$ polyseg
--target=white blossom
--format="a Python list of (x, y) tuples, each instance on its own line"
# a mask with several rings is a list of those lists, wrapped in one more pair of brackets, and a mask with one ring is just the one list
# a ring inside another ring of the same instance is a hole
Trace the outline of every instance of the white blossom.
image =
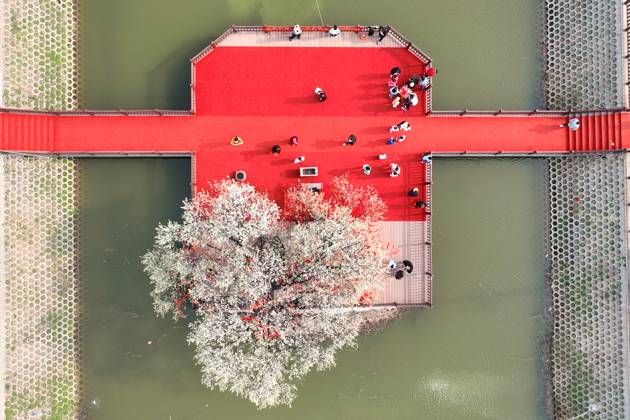
[[(386, 208), (374, 190), (356, 189), (344, 177), (333, 181), (329, 198), (299, 186), (288, 191), (283, 221), (278, 205), (246, 183), (226, 180), (212, 184), (209, 190), (184, 203), (182, 223), (171, 222), (157, 227), (154, 248), (144, 256), (143, 261), (153, 287), (152, 294), (155, 312), (163, 316), (170, 312), (177, 319), (192, 311), (197, 316), (190, 324), (189, 342), (196, 350), (195, 358), (202, 371), (202, 382), (209, 387), (231, 392), (249, 399), (260, 408), (290, 404), (297, 396), (297, 384), (311, 369), (322, 370), (334, 366), (336, 352), (342, 348), (356, 346), (356, 339), (365, 322), (366, 297), (389, 280), (385, 247), (376, 233), (373, 223), (384, 215)], [(389, 307), (382, 311), (390, 316), (396, 312)], [(350, 194), (344, 199), (334, 194)], [(373, 205), (373, 209), (365, 208), (366, 203)]]

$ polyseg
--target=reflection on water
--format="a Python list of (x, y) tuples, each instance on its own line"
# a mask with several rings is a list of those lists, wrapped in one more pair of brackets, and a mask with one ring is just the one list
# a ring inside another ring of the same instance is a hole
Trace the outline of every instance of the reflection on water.
[(201, 385), (199, 371), (192, 361), (193, 352), (186, 344), (185, 323), (155, 317), (151, 305), (148, 281), (141, 268), (140, 257), (151, 245), (155, 224), (179, 217), (179, 204), (188, 188), (188, 162), (183, 159), (85, 159), (82, 164), (84, 203), (81, 210), (82, 232), (82, 277), (85, 299), (87, 399), (91, 420), (138, 420), (173, 419), (266, 420), (499, 419), (542, 419), (542, 379), (539, 371), (542, 298), (544, 278), (542, 236), (542, 163), (534, 160), (434, 160), (434, 309), (411, 310), (380, 332), (360, 338), (358, 349), (341, 352), (335, 369), (310, 374), (300, 388), (294, 407), (257, 411), (251, 403), (227, 393), (211, 391)]
[[(87, 0), (82, 5), (84, 23), (81, 43), (83, 63), (84, 107), (94, 109), (147, 108), (188, 109), (190, 105), (189, 88), (190, 78), (189, 59), (231, 25), (290, 24), (297, 22), (306, 25), (321, 24), (315, 0), (109, 0), (105, 1)], [(439, 70), (433, 96), (435, 109), (530, 109), (542, 106), (540, 90), (541, 68), (539, 57), (540, 15), (540, 0), (425, 0), (399, 0), (392, 2), (377, 0), (319, 0), (325, 24), (392, 24), (430, 55)]]

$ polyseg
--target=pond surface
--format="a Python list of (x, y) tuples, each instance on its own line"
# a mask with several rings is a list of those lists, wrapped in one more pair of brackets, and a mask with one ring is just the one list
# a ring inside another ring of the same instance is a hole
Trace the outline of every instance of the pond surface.
[(543, 162), (534, 160), (434, 160), (434, 309), (410, 310), (380, 332), (360, 338), (358, 349), (340, 352), (335, 369), (308, 375), (292, 408), (258, 411), (248, 401), (203, 387), (186, 340), (185, 323), (156, 318), (152, 310), (148, 283), (139, 258), (151, 246), (156, 223), (180, 217), (179, 205), (189, 188), (189, 162), (184, 159), (83, 159), (82, 164), (83, 203), (80, 214), (83, 240), (81, 261), (85, 311), (85, 363), (90, 420), (184, 420), (203, 419), (232, 420), (306, 420), (531, 419), (544, 418), (542, 379), (540, 368), (544, 274), (543, 227)]
[[(232, 24), (248, 25), (273, 24), (289, 25), (297, 22), (304, 25), (321, 24), (315, 0), (87, 0), (82, 2), (83, 20), (82, 46), (84, 107), (94, 109), (147, 108), (188, 109), (190, 105), (189, 84), (189, 60)], [(392, 24), (431, 56), (440, 73), (435, 80), (434, 109), (524, 109), (541, 108), (540, 23), (541, 19), (540, 0), (399, 0), (392, 2), (377, 0), (318, 0), (325, 24)]]
[[(139, 258), (151, 246), (156, 223), (180, 217), (180, 203), (189, 190), (189, 162), (185, 159), (83, 159), (82, 164), (83, 205), (81, 211), (82, 254), (81, 263), (85, 302), (85, 363), (90, 420), (295, 419), (366, 420), (399, 419), (544, 419), (542, 377), (540, 366), (544, 274), (542, 162), (530, 160), (436, 160), (434, 180), (434, 309), (409, 311), (380, 332), (361, 338), (358, 350), (341, 352), (334, 370), (308, 375), (292, 408), (258, 411), (247, 401), (203, 387), (186, 338), (185, 324), (154, 317), (148, 283)], [(82, 3), (83, 15), (82, 51), (84, 107), (93, 109), (148, 108), (183, 109), (189, 108), (189, 59), (232, 24), (320, 24), (316, 0), (88, 0)], [(401, 0), (389, 3), (375, 0), (318, 0), (325, 24), (392, 24), (432, 56), (439, 71), (434, 90), (435, 109), (523, 109), (541, 107), (540, 0)]]

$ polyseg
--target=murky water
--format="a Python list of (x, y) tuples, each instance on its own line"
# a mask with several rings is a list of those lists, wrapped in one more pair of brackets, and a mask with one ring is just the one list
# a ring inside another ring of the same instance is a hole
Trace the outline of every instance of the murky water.
[[(84, 106), (92, 109), (147, 108), (189, 108), (189, 59), (232, 24), (321, 24), (315, 0), (85, 0), (83, 4), (84, 28), (82, 36), (84, 93)], [(392, 24), (433, 58), (440, 73), (435, 81), (434, 103), (435, 109), (529, 109), (541, 106), (540, 26), (540, 0), (401, 0), (386, 2), (379, 0), (318, 0), (325, 24)]]
[[(200, 375), (185, 340), (186, 326), (154, 317), (147, 280), (138, 258), (150, 247), (156, 223), (178, 217), (180, 201), (189, 191), (189, 163), (183, 159), (125, 159), (89, 159), (83, 161), (82, 274), (85, 297), (85, 363), (91, 420), (290, 419), (528, 419), (543, 418), (542, 377), (539, 366), (543, 300), (542, 163), (531, 160), (440, 160), (435, 163), (434, 224), (434, 309), (410, 311), (381, 332), (361, 338), (358, 350), (340, 353), (337, 368), (308, 376), (292, 409), (257, 410), (248, 402), (225, 393), (210, 391), (200, 384)], [(84, 30), (82, 35), (84, 106), (93, 109), (146, 108), (189, 108), (189, 59), (231, 24), (319, 24), (316, 0), (107, 0), (83, 1)], [(539, 0), (445, 0), (384, 2), (376, 0), (318, 0), (325, 23), (392, 24), (432, 56), (439, 70), (434, 89), (435, 109), (540, 108)]]
[(156, 318), (152, 310), (147, 277), (143, 274), (139, 258), (151, 245), (155, 224), (179, 217), (179, 203), (188, 189), (188, 162), (183, 159), (125, 159), (89, 159), (82, 162), (84, 201), (81, 211), (82, 227), (82, 275), (85, 298), (85, 361), (90, 418), (100, 420), (189, 420), (198, 419), (239, 420), (328, 419), (332, 420), (433, 419), (542, 419), (542, 377), (539, 366), (542, 323), (541, 317), (544, 283), (542, 233), (538, 226), (543, 226), (542, 162), (531, 160), (436, 160), (434, 176), (434, 309), (412, 310), (380, 332), (361, 338), (358, 350), (341, 352), (334, 370), (308, 375), (292, 408), (257, 411), (248, 401), (202, 387), (199, 371), (192, 361), (192, 350), (185, 344), (186, 325)]

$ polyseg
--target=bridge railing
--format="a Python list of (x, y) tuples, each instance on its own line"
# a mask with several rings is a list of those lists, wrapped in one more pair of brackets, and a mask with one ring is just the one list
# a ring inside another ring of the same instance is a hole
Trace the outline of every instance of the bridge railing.
[(425, 178), (426, 210), (425, 239), (425, 243), (424, 247), (425, 253), (424, 257), (425, 259), (425, 278), (427, 279), (426, 284), (426, 300), (429, 306), (432, 306), (432, 285), (433, 281), (432, 262), (432, 249), (433, 245), (432, 240), (432, 162), (425, 163)]
[(525, 116), (543, 117), (556, 116), (560, 117), (577, 116), (589, 114), (625, 112), (630, 111), (629, 108), (621, 108), (599, 109), (560, 110), (546, 110), (542, 109), (522, 110), (507, 110), (503, 109), (493, 110), (470, 110), (466, 109), (460, 110), (430, 111), (430, 115), (435, 116), (465, 116), (472, 117), (479, 116), (483, 117), (492, 116), (506, 116), (527, 117)]
[(431, 64), (432, 60), (428, 54), (418, 47), (411, 41), (403, 35), (396, 29), (392, 27), (390, 27), (389, 35), (391, 36), (403, 45), (406, 46), (409, 51), (418, 58), (426, 65)]
[(630, 0), (624, 0), (622, 3), (622, 7), (621, 11), (622, 15), (623, 34), (622, 39), (622, 57), (623, 63), (622, 68), (623, 74), (624, 90), (623, 94), (624, 100), (624, 105), (629, 108), (630, 104), (630, 32)]
[[(263, 32), (288, 32), (292, 31), (293, 26), (272, 26), (266, 25), (260, 27), (236, 26), (237, 31), (242, 30), (254, 30), (250, 28), (259, 28)], [(359, 25), (349, 25), (343, 26), (339, 25), (338, 28), (343, 32), (354, 32), (356, 33), (367, 32), (368, 27)], [(303, 32), (328, 32), (332, 26), (331, 24), (327, 26), (299, 26)]]
[[(562, 117), (588, 115), (604, 113), (630, 112), (630, 108), (612, 108), (608, 109), (555, 110), (534, 109), (532, 110), (506, 110), (502, 109), (494, 110), (467, 110), (469, 109), (457, 110), (433, 111), (429, 114), (437, 117), (444, 116), (448, 117), (457, 116), (471, 117), (506, 116), (514, 116), (518, 117), (533, 116), (544, 117), (555, 116)], [(66, 111), (40, 110), (35, 110), (7, 107), (0, 107), (0, 112), (7, 113), (58, 116), (83, 116), (87, 115), (94, 116), (190, 116), (194, 112), (187, 110), (169, 110), (159, 109), (127, 110), (123, 109), (115, 110), (97, 110), (85, 109)]]
[[(239, 27), (233, 25), (224, 32), (217, 38), (214, 40), (205, 48), (197, 54), (190, 60), (192, 64), (196, 63), (206, 56), (218, 45), (231, 34), (237, 32), (237, 28), (247, 28), (243, 26)], [(244, 29), (238, 29), (241, 30), (246, 30)]]
[[(588, 115), (604, 113), (630, 112), (630, 108), (612, 108), (608, 109), (555, 110), (534, 109), (532, 110), (506, 110), (502, 109), (494, 110), (467, 110), (469, 109), (457, 110), (433, 111), (429, 114), (437, 117), (444, 116), (448, 117), (457, 116), (471, 117), (506, 116), (514, 116), (518, 117), (533, 116), (545, 117), (554, 116), (562, 117)], [(127, 110), (123, 109), (115, 110), (98, 110), (84, 109), (65, 111), (43, 110), (36, 110), (7, 107), (0, 107), (0, 112), (4, 113), (58, 116), (171, 116), (189, 116), (193, 115), (194, 111), (184, 110), (147, 109), (133, 110)]]
[(193, 196), (195, 196), (197, 192), (197, 157), (196, 153), (191, 153), (191, 176), (190, 180), (191, 186), (191, 192)]
[(508, 152), (500, 150), (496, 151), (489, 150), (485, 151), (474, 151), (462, 150), (435, 152), (431, 152), (433, 157), (468, 157), (472, 158), (489, 157), (495, 158), (500, 157), (512, 158), (513, 157), (523, 158), (528, 157), (551, 157), (574, 156), (594, 156), (625, 153), (629, 150), (623, 149), (618, 149), (612, 150), (577, 151), (541, 151), (537, 150), (533, 151), (510, 151)]
[(162, 110), (158, 109), (144, 110), (92, 110), (86, 109), (65, 111), (32, 110), (7, 107), (0, 107), (0, 112), (12, 114), (21, 114), (53, 116), (189, 116), (193, 114), (187, 110)]
[[(391, 27), (389, 34), (391, 36), (407, 48), (409, 52), (415, 56), (424, 64), (425, 68), (432, 67), (432, 60), (430, 56), (420, 48), (407, 38), (403, 35), (395, 28)], [(432, 88), (433, 84), (431, 80), (430, 88), (426, 90), (425, 95), (425, 113), (428, 114), (432, 113)]]

